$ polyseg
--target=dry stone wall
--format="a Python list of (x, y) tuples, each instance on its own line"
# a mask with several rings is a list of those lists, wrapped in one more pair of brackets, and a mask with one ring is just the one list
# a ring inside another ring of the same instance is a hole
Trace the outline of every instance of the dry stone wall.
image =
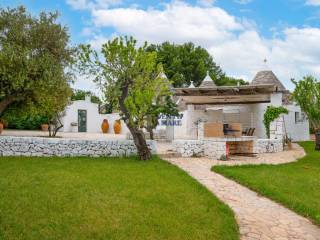
[(276, 139), (281, 140), (283, 139), (285, 134), (284, 129), (284, 121), (282, 116), (281, 116), (270, 124), (270, 139)]
[[(40, 157), (45, 156), (74, 157), (80, 156), (99, 157), (110, 156), (115, 157), (136, 155), (137, 153), (133, 140), (91, 140), (69, 139), (59, 139), (35, 137), (14, 137), (0, 136), (0, 156), (38, 156)], [(149, 147), (153, 153), (156, 153), (156, 145), (154, 141), (147, 141)]]
[(258, 139), (255, 141), (255, 145), (254, 149), (255, 153), (272, 153), (279, 152), (283, 151), (283, 143), (281, 139)]
[(174, 150), (178, 153), (179, 153), (184, 157), (199, 157), (204, 156), (204, 142), (199, 140), (174, 140), (173, 142)]
[(183, 157), (208, 157), (212, 159), (221, 159), (221, 157), (225, 156), (227, 151), (226, 146), (226, 142), (237, 143), (238, 147), (237, 151), (238, 150), (245, 152), (262, 153), (273, 153), (283, 151), (283, 145), (282, 140), (276, 139), (253, 139), (251, 144), (248, 144), (248, 140), (246, 141), (232, 141), (229, 139), (222, 138), (220, 139), (214, 139), (192, 140), (174, 140), (173, 142), (174, 150), (178, 153)]

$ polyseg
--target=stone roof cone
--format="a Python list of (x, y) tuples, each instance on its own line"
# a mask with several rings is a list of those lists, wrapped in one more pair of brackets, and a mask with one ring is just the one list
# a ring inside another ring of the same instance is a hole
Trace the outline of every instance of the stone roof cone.
[(269, 84), (273, 84), (277, 86), (279, 91), (285, 91), (286, 89), (285, 87), (277, 77), (271, 70), (262, 70), (264, 71), (259, 71), (254, 78), (251, 83), (251, 85), (258, 85)]
[(212, 79), (209, 74), (209, 71), (208, 71), (206, 76), (204, 80), (202, 82), (199, 87), (202, 88), (212, 88), (216, 87), (216, 85)]
[(193, 81), (191, 81), (191, 83), (188, 88), (195, 88)]

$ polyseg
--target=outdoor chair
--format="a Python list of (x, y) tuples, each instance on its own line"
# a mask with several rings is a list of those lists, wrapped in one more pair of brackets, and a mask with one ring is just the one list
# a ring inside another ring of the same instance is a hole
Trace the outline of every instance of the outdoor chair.
[(250, 128), (245, 128), (245, 130), (241, 133), (245, 136), (248, 136)]
[(245, 136), (253, 136), (255, 131), (255, 128), (251, 128), (248, 130), (248, 134)]

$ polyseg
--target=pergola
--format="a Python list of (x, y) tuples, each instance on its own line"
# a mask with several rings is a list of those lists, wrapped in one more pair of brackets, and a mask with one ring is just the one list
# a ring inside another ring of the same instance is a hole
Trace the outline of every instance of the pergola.
[(198, 105), (213, 105), (236, 104), (245, 104), (266, 103), (270, 103), (271, 99), (271, 94), (276, 93), (283, 93), (283, 97), (284, 96), (290, 93), (286, 90), (279, 90), (278, 86), (274, 84), (261, 84), (257, 85), (231, 86), (224, 86), (205, 88), (198, 87), (190, 88), (174, 88), (174, 95), (182, 100), (187, 104)]

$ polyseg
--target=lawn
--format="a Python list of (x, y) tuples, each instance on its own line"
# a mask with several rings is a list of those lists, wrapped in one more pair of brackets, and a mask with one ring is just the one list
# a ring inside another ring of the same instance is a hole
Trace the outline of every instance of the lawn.
[(320, 225), (320, 152), (314, 151), (314, 142), (304, 142), (300, 144), (304, 147), (307, 154), (308, 155), (297, 162), (287, 164), (279, 165), (238, 166), (232, 167), (219, 166), (213, 167), (213, 171), (217, 172), (246, 186), (261, 194), (282, 204), (302, 215), (309, 218), (315, 223)]
[(148, 162), (139, 161), (135, 159), (103, 158), (94, 159), (86, 158), (14, 158), (0, 157), (0, 239), (129, 239), (171, 239), (211, 239), (224, 240), (239, 239), (238, 229), (232, 211), (218, 200), (205, 188), (175, 166), (156, 158)]

